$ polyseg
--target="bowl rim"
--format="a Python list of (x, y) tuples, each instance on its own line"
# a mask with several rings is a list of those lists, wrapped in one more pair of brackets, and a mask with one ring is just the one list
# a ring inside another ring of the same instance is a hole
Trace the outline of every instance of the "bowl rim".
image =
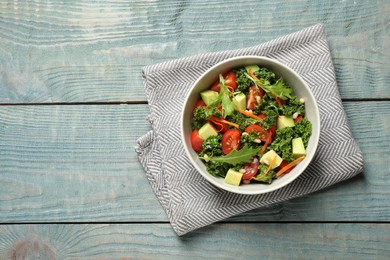
[[(250, 195), (256, 195), (268, 193), (279, 189), (286, 186), (291, 183), (303, 173), (311, 162), (317, 151), (320, 134), (320, 119), (317, 101), (308, 85), (298, 73), (286, 65), (274, 59), (265, 56), (249, 55), (244, 55), (225, 59), (217, 63), (208, 69), (200, 76), (197, 79), (191, 86), (183, 103), (180, 121), (181, 138), (187, 157), (198, 172), (208, 181), (215, 186), (223, 190), (239, 194)], [(317, 123), (317, 133), (313, 135), (313, 131), (310, 138), (316, 138), (311, 142), (314, 142), (313, 152), (303, 160), (300, 164), (304, 164), (302, 170), (294, 176), (288, 181), (271, 187), (272, 183), (263, 185), (270, 185), (267, 190), (259, 189), (258, 191), (244, 190), (240, 190), (239, 186), (222, 185), (215, 180), (216, 177), (207, 172), (204, 172), (193, 159), (190, 151), (186, 144), (186, 136), (184, 130), (185, 109), (194, 89), (203, 78), (214, 69), (221, 66), (226, 63), (232, 62), (236, 60), (244, 60), (247, 59), (256, 59), (269, 62), (281, 67), (296, 77), (306, 89), (309, 97), (312, 101), (315, 108), (314, 111), (314, 116)]]

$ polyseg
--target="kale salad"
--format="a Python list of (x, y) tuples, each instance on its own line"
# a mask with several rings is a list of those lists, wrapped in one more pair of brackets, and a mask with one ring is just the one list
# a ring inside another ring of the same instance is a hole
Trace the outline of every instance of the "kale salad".
[(305, 158), (307, 145), (312, 131), (312, 124), (305, 116), (305, 100), (294, 95), (293, 89), (286, 84), (282, 78), (277, 78), (275, 74), (266, 68), (253, 65), (244, 67), (236, 68), (220, 76), (218, 80), (208, 89), (200, 93), (200, 97), (193, 110), (191, 142), (193, 148), (204, 162), (210, 175), (224, 177), (226, 183), (237, 186), (254, 182), (271, 183), (275, 178), (288, 173), (300, 162)]

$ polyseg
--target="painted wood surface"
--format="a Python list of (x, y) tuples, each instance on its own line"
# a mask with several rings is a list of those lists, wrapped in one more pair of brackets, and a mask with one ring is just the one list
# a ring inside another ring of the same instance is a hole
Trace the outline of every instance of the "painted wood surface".
[(390, 97), (389, 87), (390, 55), (389, 18), (390, 6), (387, 0), (341, 1), (316, 1), (302, 0), (282, 4), (278, 1), (269, 0), (259, 3), (253, 0), (205, 1), (89, 1), (52, 1), (34, 0), (9, 1), (3, 0), (0, 5), (0, 103), (7, 103), (142, 101), (146, 100), (142, 85), (141, 70), (143, 66), (177, 58), (208, 52), (252, 46), (318, 23), (323, 23), (326, 29), (342, 98), (377, 98)]
[[(89, 221), (167, 221), (165, 214), (155, 198), (134, 151), (137, 138), (148, 131), (150, 127), (146, 119), (148, 112), (147, 105), (74, 105), (56, 106), (0, 106), (0, 138), (1, 168), (0, 183), (2, 194), (0, 201), (0, 222)], [(390, 101), (381, 102), (346, 102), (345, 105), (354, 136), (362, 149), (364, 156), (365, 174), (315, 194), (286, 202), (271, 208), (253, 211), (235, 218), (240, 221), (364, 221), (390, 221), (390, 164), (387, 158), (390, 153)]]
[(260, 259), (313, 259), (387, 259), (390, 254), (390, 243), (388, 237), (390, 230), (390, 224), (258, 224), (218, 224), (203, 228), (181, 238), (177, 237), (168, 224), (141, 225), (32, 225), (4, 226), (0, 227), (0, 255), (22, 259), (126, 259), (184, 259)]

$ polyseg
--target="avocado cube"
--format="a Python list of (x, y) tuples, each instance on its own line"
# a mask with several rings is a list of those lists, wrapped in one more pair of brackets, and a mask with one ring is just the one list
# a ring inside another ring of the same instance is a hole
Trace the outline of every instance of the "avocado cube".
[(297, 138), (294, 138), (292, 141), (292, 150), (294, 157), (298, 158), (298, 157), (302, 156), (306, 156), (306, 151), (301, 137)]
[(285, 116), (281, 115), (283, 116), (279, 116), (277, 120), (277, 129), (280, 129), (286, 127), (294, 127), (295, 125), (293, 118), (289, 116)]
[(214, 102), (217, 100), (219, 94), (218, 93), (218, 92), (211, 90), (207, 90), (200, 93), (202, 99), (205, 103), (208, 107), (209, 106)]
[(243, 175), (243, 173), (238, 172), (232, 169), (229, 169), (225, 177), (224, 182), (235, 186), (239, 186)]
[(271, 169), (273, 169), (279, 166), (283, 160), (274, 150), (270, 150), (261, 157), (260, 162), (260, 163), (268, 165), (272, 162), (275, 157), (276, 157), (275, 161), (272, 166)]
[(258, 65), (249, 65), (244, 67), (246, 68), (246, 69), (248, 73), (251, 71), (253, 73), (261, 69), (259, 67)]
[(209, 123), (206, 123), (200, 128), (198, 132), (201, 137), (205, 140), (210, 136), (214, 136), (218, 135), (218, 133), (214, 127)]
[(236, 104), (237, 108), (241, 110), (245, 110), (246, 108), (246, 95), (242, 93), (240, 93), (233, 97), (233, 103)]

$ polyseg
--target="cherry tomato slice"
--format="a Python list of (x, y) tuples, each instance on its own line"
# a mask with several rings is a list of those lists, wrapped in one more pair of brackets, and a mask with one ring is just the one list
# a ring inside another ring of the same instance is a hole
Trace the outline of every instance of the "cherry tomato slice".
[(233, 129), (226, 131), (222, 137), (222, 151), (224, 154), (228, 154), (234, 149), (235, 149), (239, 150), (240, 146), (240, 140), (241, 134), (239, 130), (237, 129)]
[[(287, 165), (288, 165), (288, 162), (285, 160), (283, 160), (280, 165), (279, 168), (280, 169), (281, 169)], [(289, 173), (292, 169), (293, 167), (285, 171), (285, 173)]]
[[(225, 74), (224, 73), (224, 78), (226, 86), (228, 86), (234, 91), (237, 87), (236, 76), (234, 72), (230, 71)], [(218, 80), (212, 85), (211, 90), (217, 91), (219, 94), (220, 90), (220, 81)]]
[(201, 107), (206, 108), (207, 106), (203, 100), (201, 99), (199, 99), (196, 103), (194, 107), (194, 109), (198, 107)]
[(194, 129), (191, 135), (191, 140), (192, 148), (197, 152), (201, 152), (203, 149), (202, 144), (203, 146), (204, 139), (199, 135), (198, 130), (199, 129)]
[(261, 119), (267, 118), (266, 117), (266, 115), (262, 113), (257, 116)]
[(245, 128), (245, 132), (248, 133), (252, 132), (253, 131), (257, 131), (260, 135), (259, 139), (264, 142), (268, 141), (266, 140), (270, 141), (271, 138), (272, 140), (272, 135), (271, 131), (266, 130), (268, 131), (263, 130), (262, 126), (254, 124), (255, 125), (251, 125)]
[(274, 125), (267, 130), (268, 132), (269, 130), (271, 134), (271, 138), (274, 139), (276, 134), (276, 126)]
[(242, 179), (245, 180), (249, 180), (257, 174), (259, 165), (259, 161), (257, 157), (254, 157), (251, 163), (248, 163), (244, 164), (245, 173), (243, 174)]
[(257, 100), (257, 96), (261, 98), (264, 96), (264, 93), (262, 89), (258, 87), (257, 89), (255, 85), (251, 85), (249, 89), (249, 91), (247, 99), (247, 109), (252, 110), (254, 110), (256, 105), (258, 104)]
[(260, 135), (260, 139), (261, 141), (271, 143), (276, 133), (276, 126), (273, 126), (271, 127), (267, 130), (263, 130), (262, 126), (254, 124), (255, 125), (251, 125), (245, 128), (245, 132), (249, 133), (253, 131), (257, 131)]

